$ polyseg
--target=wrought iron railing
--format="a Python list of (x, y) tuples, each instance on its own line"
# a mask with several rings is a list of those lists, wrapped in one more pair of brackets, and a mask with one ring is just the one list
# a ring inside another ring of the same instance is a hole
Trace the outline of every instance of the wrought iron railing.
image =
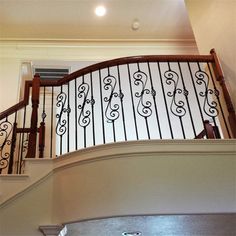
[[(6, 111), (0, 114), (0, 173), (21, 173), (25, 158), (50, 158), (91, 146), (113, 142), (146, 139), (185, 139), (208, 138), (236, 138), (236, 122), (235, 113), (215, 51), (213, 49), (210, 55), (200, 56), (185, 56), (181, 55), (171, 56), (142, 56), (117, 59), (96, 64), (77, 71), (57, 81), (47, 80), (41, 80), (37, 74), (33, 80), (26, 82), (24, 100)], [(31, 96), (32, 109), (28, 104)]]

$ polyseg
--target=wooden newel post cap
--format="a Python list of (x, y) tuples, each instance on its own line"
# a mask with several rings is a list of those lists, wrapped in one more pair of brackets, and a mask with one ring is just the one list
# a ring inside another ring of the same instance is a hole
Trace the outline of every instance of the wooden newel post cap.
[(216, 51), (213, 47), (210, 51), (211, 55), (212, 54), (216, 53)]
[(34, 80), (35, 79), (39, 78), (40, 80), (40, 74), (36, 73), (34, 76)]

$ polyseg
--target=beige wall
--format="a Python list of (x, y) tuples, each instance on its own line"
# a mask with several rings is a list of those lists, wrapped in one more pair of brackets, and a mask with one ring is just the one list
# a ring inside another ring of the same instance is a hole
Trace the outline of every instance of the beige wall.
[(160, 214), (205, 213), (233, 212), (236, 211), (235, 179), (235, 158), (218, 156), (212, 157), (205, 155), (175, 155), (171, 156), (165, 155), (152, 155), (148, 154), (144, 156), (128, 157), (95, 162), (66, 169), (55, 174), (54, 191), (54, 222), (68, 222), (77, 220), (113, 216), (125, 215)]
[(196, 54), (198, 53), (195, 42), (190, 40), (180, 41), (126, 41), (114, 41), (108, 42), (104, 41), (80, 42), (72, 42), (62, 41), (58, 42), (32, 41), (4, 41), (0, 42), (0, 112), (8, 108), (19, 101), (19, 92), (21, 84), (21, 66), (23, 62), (44, 61), (48, 62), (49, 65), (57, 65), (58, 64), (68, 66), (73, 61), (98, 61), (133, 55), (173, 54)]
[(197, 44), (200, 54), (209, 53), (210, 48), (215, 48), (218, 55), (220, 59), (225, 76), (230, 88), (230, 92), (235, 106), (236, 107), (236, 41), (236, 0), (185, 0), (191, 23)]
[(20, 70), (20, 66), (21, 64), (19, 60), (15, 58), (1, 58), (1, 55), (0, 58), (0, 112), (1, 112), (5, 109), (6, 109), (10, 106), (15, 104), (18, 99), (19, 93), (19, 87)]
[(10, 201), (5, 205), (0, 208), (0, 236), (43, 236), (38, 230), (39, 225), (51, 224), (52, 188), (52, 178), (47, 178), (47, 180), (39, 183), (33, 187), (34, 188), (24, 192), (23, 196), (18, 196), (16, 200)]

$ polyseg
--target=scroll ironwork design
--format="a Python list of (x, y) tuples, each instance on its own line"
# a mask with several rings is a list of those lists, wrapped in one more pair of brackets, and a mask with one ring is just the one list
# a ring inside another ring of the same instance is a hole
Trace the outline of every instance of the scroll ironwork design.
[(115, 90), (117, 83), (117, 81), (115, 77), (111, 75), (108, 75), (103, 79), (104, 87), (105, 90), (110, 91), (110, 92), (109, 96), (105, 96), (104, 98), (104, 102), (107, 102), (107, 105), (105, 110), (105, 114), (108, 123), (113, 122), (118, 119), (120, 115), (119, 110), (120, 107), (119, 104), (114, 102), (115, 98), (119, 97), (122, 98), (123, 98), (123, 93), (118, 94)]
[(213, 89), (209, 88), (209, 75), (205, 72), (200, 70), (196, 71), (195, 76), (197, 78), (196, 82), (198, 85), (203, 87), (203, 91), (200, 91), (198, 95), (204, 98), (203, 109), (206, 114), (210, 117), (214, 118), (218, 116), (219, 114), (219, 112), (217, 108), (217, 102), (213, 100), (212, 99), (212, 95), (215, 95), (218, 99), (219, 97), (219, 92), (215, 87), (213, 91)]
[(145, 118), (147, 118), (151, 116), (152, 114), (152, 108), (151, 110), (152, 103), (149, 99), (148, 101), (149, 96), (147, 95), (152, 94), (150, 95), (155, 96), (156, 95), (155, 90), (150, 91), (150, 89), (146, 88), (147, 84), (148, 77), (147, 74), (142, 71), (138, 70), (133, 74), (134, 82), (135, 85), (141, 87), (141, 91), (135, 93), (135, 97), (139, 98), (139, 101), (137, 107), (137, 111), (139, 115)]
[(58, 119), (56, 126), (56, 131), (57, 135), (62, 136), (64, 135), (67, 129), (67, 120), (64, 118), (63, 117), (64, 114), (70, 113), (70, 110), (69, 105), (66, 109), (67, 94), (61, 91), (58, 95), (57, 97), (57, 101), (56, 106), (57, 107), (60, 109), (59, 113), (56, 114), (56, 118)]
[(44, 110), (41, 115), (42, 121), (45, 122), (45, 117), (46, 119), (47, 115), (45, 111), (46, 110)]
[(80, 112), (78, 122), (81, 127), (86, 127), (90, 124), (91, 118), (90, 120), (91, 111), (87, 109), (86, 111), (86, 104), (92, 103), (90, 104), (93, 105), (94, 105), (95, 101), (94, 99), (88, 99), (89, 87), (89, 85), (88, 84), (83, 82), (78, 88), (78, 98), (82, 100), (82, 103), (78, 105), (78, 109), (80, 109)]
[(27, 138), (23, 140), (23, 144), (22, 148), (23, 148), (22, 152), (26, 154), (27, 154), (28, 147), (29, 137), (29, 133), (27, 133), (26, 137)]
[(26, 133), (26, 136), (23, 135), (22, 145), (21, 148), (22, 148), (21, 152), (20, 157), (17, 162), (18, 168), (17, 167), (18, 173), (22, 173), (23, 168), (24, 170), (24, 165), (25, 163), (23, 159), (26, 157), (28, 151), (29, 137), (29, 133)]
[(12, 142), (10, 137), (11, 135), (13, 126), (11, 122), (10, 123), (6, 117), (6, 120), (1, 122), (0, 125), (0, 139), (2, 140), (0, 146), (0, 173), (1, 171), (1, 170), (7, 168), (8, 166), (10, 154), (10, 147)]
[(181, 95), (188, 96), (188, 91), (185, 89), (183, 89), (179, 88), (179, 75), (175, 72), (170, 69), (164, 73), (164, 75), (166, 79), (166, 84), (170, 86), (172, 85), (173, 86), (173, 90), (172, 91), (168, 91), (167, 94), (168, 97), (172, 97), (171, 106), (171, 111), (175, 116), (182, 117), (186, 114), (185, 103), (181, 97)]

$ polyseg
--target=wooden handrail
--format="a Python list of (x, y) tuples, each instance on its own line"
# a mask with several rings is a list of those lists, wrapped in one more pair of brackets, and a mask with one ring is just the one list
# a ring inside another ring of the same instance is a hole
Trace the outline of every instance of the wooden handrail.
[(127, 64), (137, 63), (148, 62), (214, 62), (214, 58), (213, 55), (150, 55), (142, 55), (144, 56), (125, 57), (106, 61), (98, 63), (92, 65), (79, 70), (67, 75), (63, 78), (58, 80), (53, 80), (41, 81), (41, 86), (45, 86), (47, 87), (54, 86), (60, 86), (67, 83), (72, 80), (76, 79), (76, 78), (86, 74), (89, 73), (109, 67)]
[(205, 137), (206, 135), (206, 134), (205, 130), (203, 130), (194, 138), (197, 139), (201, 139)]
[(214, 126), (211, 125), (209, 121), (210, 120), (205, 120), (203, 126), (204, 124), (204, 129), (194, 138), (197, 139), (201, 139), (205, 137), (205, 136), (209, 139), (213, 139), (218, 138), (217, 136), (219, 135), (215, 133), (215, 131)]

